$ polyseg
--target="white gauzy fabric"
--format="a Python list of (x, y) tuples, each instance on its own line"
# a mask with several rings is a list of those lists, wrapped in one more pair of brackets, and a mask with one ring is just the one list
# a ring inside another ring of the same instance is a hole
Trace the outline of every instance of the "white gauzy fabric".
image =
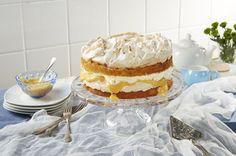
[(152, 122), (148, 124), (141, 130), (134, 134), (123, 136), (118, 134), (111, 128), (107, 126), (106, 119), (115, 111), (114, 109), (89, 105), (83, 110), (77, 113), (73, 117), (73, 121), (71, 124), (73, 141), (70, 143), (64, 143), (64, 122), (60, 123), (58, 131), (54, 133), (52, 137), (40, 137), (31, 134), (33, 130), (46, 124), (57, 118), (46, 114), (44, 110), (37, 112), (30, 121), (14, 125), (10, 125), (0, 130), (0, 155), (5, 156), (52, 156), (57, 155), (80, 156), (108, 156), (112, 155), (117, 156), (181, 156), (198, 156), (202, 155), (201, 151), (197, 148), (188, 140), (178, 140), (171, 138), (169, 131), (169, 116), (173, 115), (195, 128), (203, 132), (203, 138), (198, 141), (214, 156), (227, 156), (236, 155), (236, 135), (215, 116), (223, 118), (226, 120), (230, 118), (236, 107), (236, 99), (233, 94), (223, 92), (226, 91), (236, 91), (236, 77), (225, 77), (213, 81), (197, 84), (192, 86), (186, 90), (177, 98), (166, 105), (162, 105), (146, 109), (152, 116)]

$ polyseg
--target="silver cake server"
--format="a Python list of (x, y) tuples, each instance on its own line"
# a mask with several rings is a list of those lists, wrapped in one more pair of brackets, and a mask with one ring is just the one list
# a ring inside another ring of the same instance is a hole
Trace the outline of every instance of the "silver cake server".
[(189, 125), (174, 117), (175, 116), (170, 116), (170, 122), (171, 132), (171, 136), (176, 139), (179, 140), (187, 139), (192, 141), (193, 145), (194, 145), (200, 150), (201, 150), (204, 155), (205, 156), (210, 156), (209, 152), (205, 149), (202, 145), (198, 144), (197, 140), (201, 138), (202, 138), (202, 133), (199, 131), (195, 129)]

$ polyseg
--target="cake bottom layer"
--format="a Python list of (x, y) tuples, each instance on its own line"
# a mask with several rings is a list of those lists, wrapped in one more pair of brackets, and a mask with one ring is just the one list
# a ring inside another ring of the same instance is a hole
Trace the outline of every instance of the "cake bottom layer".
[[(160, 87), (155, 87), (157, 88), (152, 88), (148, 90), (144, 91), (128, 92), (120, 92), (114, 95), (120, 99), (127, 99), (144, 98), (158, 95), (158, 88)], [(111, 97), (111, 93), (107, 92), (103, 92), (103, 91), (91, 88), (85, 85), (85, 88), (92, 93), (100, 96), (107, 97)], [(168, 88), (169, 89), (170, 89), (173, 83), (173, 81), (171, 80), (167, 80)]]

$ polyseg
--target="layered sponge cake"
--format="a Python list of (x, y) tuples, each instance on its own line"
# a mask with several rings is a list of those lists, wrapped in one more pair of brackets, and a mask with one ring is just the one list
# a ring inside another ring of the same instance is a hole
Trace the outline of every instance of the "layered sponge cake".
[(99, 37), (89, 42), (84, 46), (82, 47), (81, 68), (80, 79), (86, 88), (88, 90), (94, 94), (111, 98), (112, 100), (125, 99), (141, 98), (159, 95), (165, 96), (172, 84), (172, 80), (171, 77), (173, 69), (172, 58), (172, 49), (171, 42), (167, 39), (159, 34), (141, 35), (137, 33), (133, 33), (132, 32), (114, 35), (107, 38), (103, 38)]

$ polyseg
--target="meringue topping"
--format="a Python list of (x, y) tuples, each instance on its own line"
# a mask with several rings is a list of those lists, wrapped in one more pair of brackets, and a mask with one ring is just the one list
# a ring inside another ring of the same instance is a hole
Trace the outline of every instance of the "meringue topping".
[(103, 64), (109, 67), (114, 68), (130, 68), (143, 67), (155, 64), (160, 62), (162, 63), (166, 61), (167, 59), (171, 58), (172, 53), (172, 49), (171, 42), (167, 39), (159, 34), (139, 35), (141, 34), (128, 32), (126, 33), (114, 35), (104, 39), (104, 38), (99, 37), (88, 42), (86, 45), (82, 47), (82, 58), (85, 60), (91, 60), (98, 63)]

